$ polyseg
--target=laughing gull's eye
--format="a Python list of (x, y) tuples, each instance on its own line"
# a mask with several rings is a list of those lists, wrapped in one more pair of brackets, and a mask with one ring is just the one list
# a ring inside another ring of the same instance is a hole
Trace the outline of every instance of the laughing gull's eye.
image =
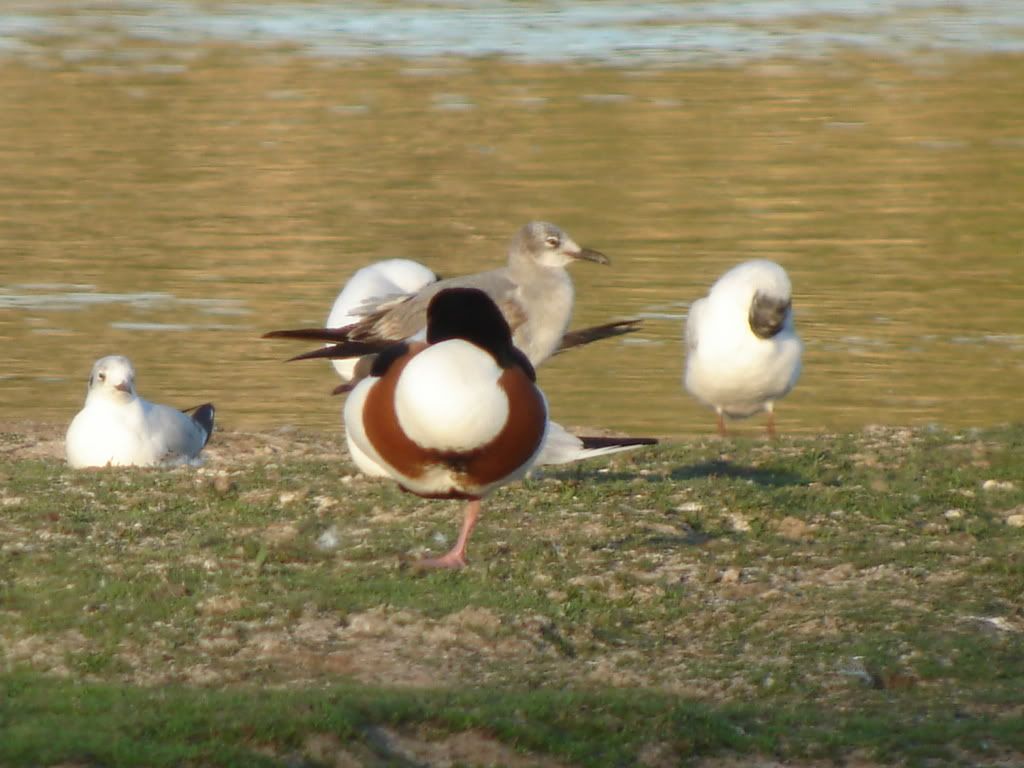
[(553, 235), (551, 235), (546, 238), (545, 242), (549, 247), (554, 248), (558, 247), (560, 244), (560, 237)]
[(106, 378), (106, 374), (104, 372), (100, 372), (98, 375), (99, 380), (104, 382)]

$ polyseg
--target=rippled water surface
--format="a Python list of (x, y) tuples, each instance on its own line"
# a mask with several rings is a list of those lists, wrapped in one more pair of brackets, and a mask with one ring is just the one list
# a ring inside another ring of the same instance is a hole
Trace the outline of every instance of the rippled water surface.
[[(680, 390), (685, 309), (729, 266), (752, 257), (776, 259), (790, 271), (806, 353), (803, 379), (777, 413), (783, 432), (847, 429), (874, 422), (982, 425), (1024, 419), (1024, 53), (1024, 10), (1017, 3), (841, 2), (384, 4), (111, 3), (0, 2), (0, 407), (4, 417), (66, 422), (80, 405), (90, 364), (102, 354), (123, 353), (135, 360), (144, 397), (185, 406), (212, 398), (223, 425), (246, 428), (290, 424), (334, 429), (341, 403), (327, 394), (336, 381), (326, 363), (279, 363), (304, 347), (257, 339), (265, 329), (322, 323), (345, 276), (371, 259), (414, 256), (447, 276), (500, 265), (510, 233), (529, 218), (548, 218), (613, 258), (613, 266), (574, 265), (578, 292), (575, 325), (633, 316), (647, 317), (644, 333), (559, 356), (539, 371), (556, 419), (673, 436), (712, 431), (713, 418)], [(760, 431), (759, 419), (739, 428)]]

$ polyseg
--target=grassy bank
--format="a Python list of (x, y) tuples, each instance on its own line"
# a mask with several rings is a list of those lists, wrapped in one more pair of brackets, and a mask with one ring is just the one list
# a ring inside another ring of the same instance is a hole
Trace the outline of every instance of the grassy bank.
[(15, 429), (0, 436), (0, 734), (0, 765), (443, 765), (744, 765), (753, 759), (800, 764), (1012, 765), (1024, 757), (1024, 427), (962, 433), (875, 428), (854, 435), (760, 441), (704, 439), (540, 474), (493, 496), (470, 545), (471, 566), (463, 572), (419, 574), (405, 566), (410, 557), (447, 548), (458, 529), (461, 510), (454, 502), (428, 502), (358, 476), (335, 438), (283, 433), (218, 435), (201, 470), (71, 472), (55, 457), (60, 437)]

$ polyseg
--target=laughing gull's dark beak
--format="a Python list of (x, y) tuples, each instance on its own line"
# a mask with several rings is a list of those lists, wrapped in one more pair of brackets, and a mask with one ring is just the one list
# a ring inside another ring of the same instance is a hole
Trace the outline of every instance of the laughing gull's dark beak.
[(611, 263), (608, 257), (596, 250), (583, 247), (578, 253), (573, 254), (572, 258), (576, 260), (584, 260), (593, 262), (598, 264), (607, 265)]

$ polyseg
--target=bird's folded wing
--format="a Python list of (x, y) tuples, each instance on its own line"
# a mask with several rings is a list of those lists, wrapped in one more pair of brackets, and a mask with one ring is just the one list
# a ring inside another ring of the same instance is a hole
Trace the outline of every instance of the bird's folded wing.
[(367, 297), (349, 311), (352, 316), (363, 317), (369, 316), (376, 313), (385, 312), (398, 305), (408, 300), (416, 294), (406, 293), (390, 293), (382, 295)]
[(706, 299), (702, 298), (692, 303), (689, 310), (686, 322), (686, 341), (688, 350), (693, 351), (697, 349), (699, 336), (699, 328), (700, 318), (706, 305)]
[(298, 355), (290, 360), (321, 358), (338, 359), (357, 357), (378, 353), (391, 344), (401, 342), (419, 333), (426, 326), (426, 309), (434, 295), (440, 290), (453, 287), (474, 287), (484, 291), (495, 301), (513, 331), (527, 320), (525, 310), (516, 297), (516, 285), (506, 275), (506, 270), (500, 269), (468, 276), (448, 279), (427, 286), (418, 293), (397, 297), (370, 311), (357, 322), (338, 328), (310, 328), (275, 330), (264, 334), (262, 338), (285, 338), (324, 342), (333, 345)]
[(506, 275), (505, 268), (486, 272), (443, 280), (426, 286), (422, 290), (403, 299), (397, 299), (366, 314), (361, 320), (350, 327), (348, 338), (354, 341), (366, 342), (383, 340), (402, 341), (420, 332), (426, 325), (426, 312), (432, 298), (439, 292), (448, 288), (467, 287), (480, 289), (491, 297), (504, 314), (515, 293), (516, 286)]
[(188, 415), (168, 406), (150, 403), (144, 403), (146, 428), (151, 440), (160, 447), (163, 455), (169, 457), (176, 456), (195, 457), (205, 445), (208, 436), (207, 432)]

